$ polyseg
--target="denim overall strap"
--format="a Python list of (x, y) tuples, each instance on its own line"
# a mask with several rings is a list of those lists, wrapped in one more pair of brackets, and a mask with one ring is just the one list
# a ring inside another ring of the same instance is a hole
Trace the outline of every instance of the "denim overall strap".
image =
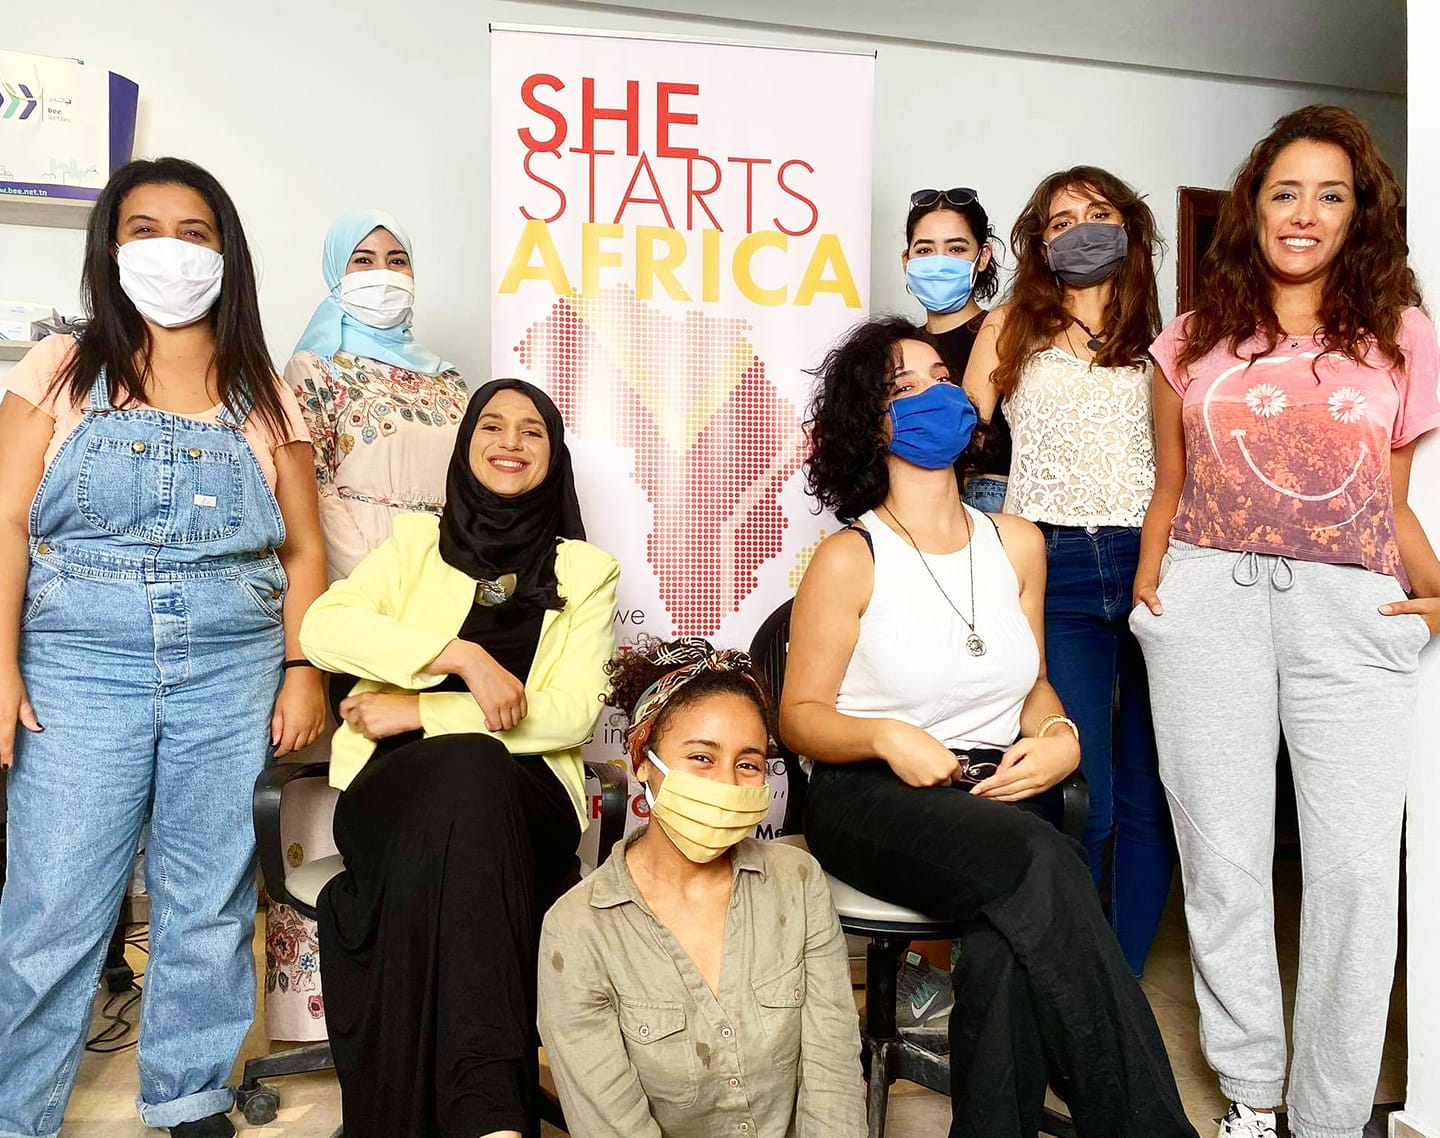
[(114, 409), (110, 398), (108, 381), (105, 369), (102, 365), (91, 385), (89, 396), (89, 410), (103, 413)]
[(238, 392), (232, 397), (232, 401), (226, 402), (217, 420), (220, 424), (237, 431), (242, 430), (245, 421), (253, 407), (253, 400), (243, 393)]

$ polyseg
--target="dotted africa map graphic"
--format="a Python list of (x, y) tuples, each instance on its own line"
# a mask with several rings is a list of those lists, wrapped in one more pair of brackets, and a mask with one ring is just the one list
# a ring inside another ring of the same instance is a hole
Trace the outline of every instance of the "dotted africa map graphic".
[(574, 295), (557, 300), (546, 317), (531, 325), (515, 349), (520, 361), (553, 398), (569, 429), (579, 438), (606, 439), (635, 451), (635, 478), (654, 510), (654, 527), (648, 538), (647, 557), (658, 578), (660, 595), (678, 635), (714, 636), (721, 623), (757, 586), (757, 567), (779, 554), (787, 523), (777, 496), (800, 463), (803, 435), (796, 409), (778, 394), (748, 337), (749, 322), (692, 311), (672, 317), (641, 301), (630, 288), (622, 285), (590, 298)]

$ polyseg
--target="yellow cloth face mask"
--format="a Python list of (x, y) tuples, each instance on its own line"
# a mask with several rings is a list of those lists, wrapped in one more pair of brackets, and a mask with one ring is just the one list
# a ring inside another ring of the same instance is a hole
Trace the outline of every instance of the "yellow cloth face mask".
[(644, 788), (652, 816), (684, 856), (693, 862), (704, 864), (714, 860), (747, 836), (767, 817), (771, 803), (771, 791), (768, 785), (745, 787), (703, 778), (684, 771), (670, 771), (648, 748), (647, 757), (665, 777), (658, 795), (653, 794), (647, 782)]

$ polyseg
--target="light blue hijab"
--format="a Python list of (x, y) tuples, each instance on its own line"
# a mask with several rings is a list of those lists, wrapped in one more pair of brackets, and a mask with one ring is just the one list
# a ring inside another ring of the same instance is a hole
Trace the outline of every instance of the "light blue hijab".
[(294, 349), (295, 353), (306, 351), (331, 359), (338, 350), (432, 376), (451, 369), (454, 365), (414, 342), (410, 321), (389, 329), (374, 329), (347, 314), (338, 301), (338, 286), (351, 256), (358, 244), (375, 228), (386, 228), (409, 254), (413, 253), (407, 234), (392, 215), (382, 210), (354, 210), (344, 214), (330, 227), (325, 240), (322, 269), (330, 294), (320, 303)]

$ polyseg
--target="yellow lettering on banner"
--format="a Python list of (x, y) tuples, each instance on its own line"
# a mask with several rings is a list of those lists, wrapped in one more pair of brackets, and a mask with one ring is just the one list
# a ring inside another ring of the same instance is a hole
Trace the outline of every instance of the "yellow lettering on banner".
[(784, 252), (788, 246), (788, 238), (783, 233), (775, 231), (758, 231), (747, 235), (737, 246), (731, 263), (736, 284), (743, 296), (754, 303), (764, 306), (780, 306), (786, 303), (786, 287), (764, 288), (755, 281), (751, 271), (751, 261), (757, 251), (764, 248), (776, 248)]
[[(670, 299), (687, 302), (691, 299), (674, 272), (685, 260), (687, 251), (683, 234), (671, 228), (648, 226), (639, 226), (636, 231), (636, 295), (641, 300), (653, 299), (657, 280)], [(664, 242), (665, 250), (663, 256), (657, 257), (657, 245)]]
[(715, 304), (720, 298), (720, 231), (713, 228), (707, 228), (702, 231), (702, 301)]
[(624, 225), (617, 223), (581, 223), (581, 295), (588, 297), (598, 296), (601, 290), (600, 270), (604, 268), (617, 268), (623, 265), (623, 255), (620, 251), (603, 249), (600, 242), (611, 239), (618, 240), (624, 237)]
[[(515, 293), (521, 284), (529, 280), (547, 281), (556, 295), (568, 295), (572, 290), (558, 251), (545, 220), (527, 220), (499, 289), (499, 294)], [(537, 251), (540, 257), (540, 264), (530, 264)]]
[[(860, 300), (857, 288), (838, 236), (834, 234), (821, 234), (796, 293), (794, 301), (795, 306), (809, 306), (819, 292), (833, 293), (840, 296), (847, 307), (860, 308)], [(834, 276), (825, 277), (826, 266), (833, 266)]]

